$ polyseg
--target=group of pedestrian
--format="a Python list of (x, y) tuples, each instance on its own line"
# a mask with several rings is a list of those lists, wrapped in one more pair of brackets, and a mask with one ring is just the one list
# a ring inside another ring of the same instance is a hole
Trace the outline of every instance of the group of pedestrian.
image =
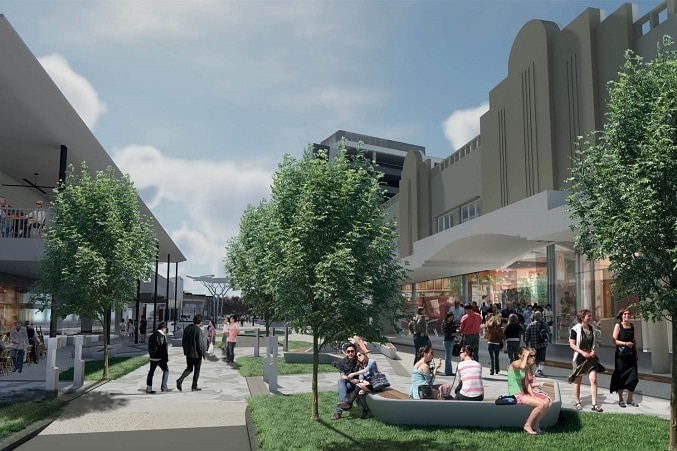
[[(206, 334), (202, 331), (203, 318), (202, 314), (196, 314), (191, 324), (184, 329), (182, 337), (182, 347), (186, 362), (186, 367), (176, 382), (177, 391), (183, 391), (183, 381), (192, 374), (191, 391), (202, 391), (198, 384), (202, 361), (206, 359), (208, 355), (212, 355), (216, 337), (216, 329), (213, 321), (209, 319)], [(168, 381), (169, 376), (168, 361), (167, 325), (162, 321), (148, 339), (148, 350), (150, 358), (150, 366), (146, 382), (146, 392), (150, 394), (156, 393), (152, 387), (155, 370), (158, 366), (163, 371), (161, 386), (161, 392), (169, 392)], [(233, 317), (229, 317), (224, 320), (223, 332), (225, 344), (226, 362), (233, 362), (235, 346), (240, 329)]]

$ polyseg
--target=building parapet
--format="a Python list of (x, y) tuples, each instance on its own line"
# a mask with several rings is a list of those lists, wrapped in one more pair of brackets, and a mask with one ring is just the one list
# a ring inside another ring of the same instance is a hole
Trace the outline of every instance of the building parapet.
[(667, 20), (669, 13), (668, 9), (669, 9), (668, 3), (672, 4), (672, 10), (677, 12), (677, 0), (669, 0), (662, 3), (650, 11), (634, 23), (635, 31), (637, 37), (643, 36), (649, 33), (653, 29)]
[(481, 143), (480, 140), (480, 135), (477, 136), (451, 154), (451, 155), (440, 162), (432, 168), (432, 175), (440, 174), (439, 173), (468, 155), (472, 152), (480, 148)]

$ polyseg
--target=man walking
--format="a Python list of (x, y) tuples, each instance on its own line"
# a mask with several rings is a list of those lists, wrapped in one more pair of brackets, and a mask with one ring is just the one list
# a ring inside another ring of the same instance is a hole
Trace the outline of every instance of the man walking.
[(159, 366), (162, 372), (161, 392), (167, 392), (171, 391), (167, 385), (169, 375), (168, 362), (168, 347), (166, 338), (167, 328), (165, 322), (160, 322), (156, 331), (151, 334), (148, 343), (148, 350), (150, 358), (150, 369), (147, 376), (147, 384), (146, 393), (151, 394), (157, 393), (152, 388), (152, 383), (155, 370)]
[(203, 319), (202, 315), (196, 314), (193, 319), (193, 323), (184, 330), (182, 338), (182, 345), (186, 359), (187, 366), (180, 377), (176, 382), (178, 391), (182, 391), (182, 384), (184, 379), (194, 371), (192, 381), (191, 391), (201, 391), (198, 387), (198, 381), (200, 372), (201, 362), (206, 357), (205, 348), (205, 337), (201, 327)]
[(15, 327), (11, 329), (9, 337), (10, 341), (13, 346), (11, 353), (11, 357), (14, 365), (14, 371), (20, 372), (21, 374), (25, 358), (25, 351), (28, 345), (28, 338), (26, 329), (23, 325), (22, 322), (17, 320), (15, 323)]
[(474, 310), (472, 304), (466, 304), (464, 308), (465, 312), (461, 320), (459, 330), (463, 336), (462, 344), (471, 346), (473, 351), (473, 359), (477, 361), (479, 360), (478, 353), (479, 355), (479, 335), (482, 322), (482, 318), (480, 314)]
[(546, 355), (547, 344), (549, 340), (549, 327), (546, 322), (542, 319), (542, 314), (540, 311), (536, 311), (533, 315), (533, 320), (526, 329), (525, 336), (525, 342), (527, 346), (535, 349), (536, 353), (536, 358), (535, 363), (538, 367), (534, 374), (538, 376), (544, 377), (543, 367)]

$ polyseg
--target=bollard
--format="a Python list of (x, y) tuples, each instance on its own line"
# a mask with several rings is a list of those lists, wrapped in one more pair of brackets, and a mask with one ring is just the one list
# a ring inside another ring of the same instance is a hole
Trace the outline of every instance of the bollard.
[(48, 399), (54, 398), (58, 396), (59, 380), (59, 370), (56, 366), (56, 354), (58, 347), (58, 339), (54, 337), (50, 337), (48, 340), (48, 349), (46, 361), (45, 389), (46, 395)]
[(284, 339), (283, 350), (284, 352), (288, 352), (289, 338), (289, 327), (285, 327), (285, 335)]
[(82, 386), (84, 381), (84, 374), (85, 370), (84, 361), (82, 358), (82, 353), (84, 340), (84, 336), (78, 334), (75, 338), (74, 365), (73, 387), (78, 388)]
[(277, 352), (278, 342), (277, 337), (273, 336), (268, 336), (266, 342), (266, 357), (263, 359), (264, 373), (263, 377), (265, 382), (267, 382), (269, 386), (269, 391), (272, 393), (277, 393), (278, 389), (277, 380), (278, 382), (277, 366), (278, 350)]
[(259, 357), (260, 355), (260, 345), (259, 343), (260, 329), (258, 326), (256, 329), (256, 338), (254, 348), (254, 355), (255, 357)]

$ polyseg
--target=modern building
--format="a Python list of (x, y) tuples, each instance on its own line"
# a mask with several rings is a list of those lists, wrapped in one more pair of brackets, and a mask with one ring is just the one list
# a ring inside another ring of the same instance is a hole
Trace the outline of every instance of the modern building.
[(389, 198), (399, 193), (399, 184), (406, 155), (411, 151), (418, 152), (424, 160), (429, 161), (433, 164), (438, 164), (440, 158), (425, 156), (425, 147), (421, 146), (342, 130), (338, 130), (319, 144), (314, 144), (315, 149), (323, 149), (327, 151), (330, 158), (337, 155), (341, 141), (345, 138), (345, 144), (348, 155), (353, 155), (361, 152), (374, 163), (378, 171), (383, 174), (382, 183), (385, 189), (385, 195)]
[[(607, 15), (598, 9), (588, 8), (565, 27), (543, 20), (531, 20), (522, 27), (515, 39), (510, 53), (506, 77), (489, 92), (490, 109), (481, 117), (480, 135), (436, 165), (424, 160), (420, 152), (408, 152), (404, 162), (398, 194), (387, 202), (388, 213), (398, 219), (400, 256), (408, 271), (410, 284), (403, 291), (413, 302), (425, 303), (433, 314), (443, 311), (450, 298), (505, 305), (510, 302), (550, 304), (554, 312), (554, 334), (556, 342), (567, 343), (569, 329), (579, 308), (589, 308), (602, 329), (602, 343), (609, 344), (616, 313), (628, 300), (615, 298), (611, 292), (612, 277), (606, 261), (589, 261), (574, 250), (570, 218), (565, 205), (569, 187), (570, 163), (578, 136), (603, 127), (608, 82), (616, 78), (627, 48), (648, 59), (655, 56), (657, 44), (665, 34), (677, 36), (677, 0), (662, 3), (643, 17), (637, 17), (637, 8), (628, 3)], [(657, 333), (643, 322), (639, 342), (656, 350), (659, 341), (667, 341), (665, 328)], [(653, 333), (662, 338), (650, 339)]]
[[(78, 167), (84, 160), (92, 171), (105, 170), (109, 165), (122, 175), (108, 154), (79, 116), (5, 17), (0, 14), (0, 162), (0, 193), (12, 206), (11, 212), (21, 212), (26, 216), (34, 210), (38, 201), (42, 201), (49, 217), (48, 205), (53, 194), (52, 189), (63, 175), (68, 164)], [(0, 239), (0, 333), (16, 318), (44, 324), (49, 322), (49, 311), (39, 312), (29, 299), (31, 285), (40, 277), (38, 263), (44, 253), (41, 233), (23, 233), (24, 224), (18, 219), (3, 223)], [(142, 213), (152, 219), (155, 229), (161, 263), (176, 264), (187, 260), (145, 204), (140, 200)], [(77, 318), (69, 318), (73, 322), (77, 322)]]

